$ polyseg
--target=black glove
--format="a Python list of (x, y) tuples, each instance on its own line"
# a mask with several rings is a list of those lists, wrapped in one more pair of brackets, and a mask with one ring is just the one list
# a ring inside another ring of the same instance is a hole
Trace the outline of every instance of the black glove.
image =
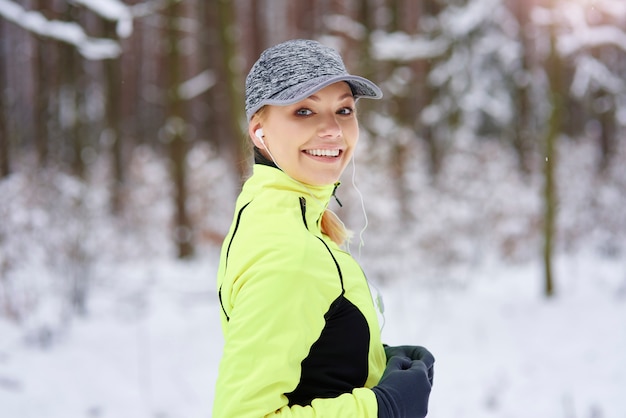
[(400, 356), (407, 357), (412, 360), (420, 360), (424, 362), (428, 371), (428, 378), (431, 385), (433, 385), (434, 371), (434, 364), (435, 360), (433, 355), (425, 348), (420, 346), (392, 346), (384, 345), (384, 348), (387, 360), (395, 356)]
[(427, 373), (427, 368), (424, 362), (420, 360), (411, 360), (406, 357), (395, 356), (390, 359), (378, 385), (372, 388), (376, 396), (378, 404), (378, 418), (422, 418), (426, 416), (428, 411), (428, 402), (431, 389)]

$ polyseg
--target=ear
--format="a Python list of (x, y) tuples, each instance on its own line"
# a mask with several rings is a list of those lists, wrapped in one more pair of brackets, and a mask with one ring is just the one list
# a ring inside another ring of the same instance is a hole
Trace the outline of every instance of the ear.
[(264, 146), (260, 139), (256, 136), (255, 132), (259, 129), (262, 129), (262, 125), (257, 121), (253, 120), (249, 122), (248, 131), (249, 136), (253, 142), (256, 147), (262, 149), (264, 148)]

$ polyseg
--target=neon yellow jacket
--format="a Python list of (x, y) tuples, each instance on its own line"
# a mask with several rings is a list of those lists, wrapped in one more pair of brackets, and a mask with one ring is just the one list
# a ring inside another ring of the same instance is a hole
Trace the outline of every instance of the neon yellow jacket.
[(253, 175), (247, 180), (237, 201), (233, 223), (223, 245), (218, 273), (218, 284), (224, 345), (223, 355), (220, 363), (213, 408), (213, 418), (308, 417), (353, 417), (376, 418), (378, 408), (375, 394), (369, 389), (377, 384), (384, 370), (386, 361), (376, 313), (365, 277), (357, 262), (320, 231), (319, 221), (335, 187), (312, 187), (299, 184), (275, 167), (255, 164)]

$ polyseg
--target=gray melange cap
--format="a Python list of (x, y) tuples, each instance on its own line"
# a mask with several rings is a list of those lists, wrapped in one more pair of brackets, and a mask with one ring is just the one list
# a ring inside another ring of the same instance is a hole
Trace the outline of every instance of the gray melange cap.
[(361, 97), (378, 99), (382, 97), (382, 92), (376, 84), (362, 77), (351, 75), (347, 72), (341, 57), (337, 51), (316, 41), (299, 39), (285, 42), (266, 49), (251, 69), (246, 79), (246, 113), (248, 121), (263, 105), (288, 105), (296, 103), (306, 98), (325, 87), (339, 81), (344, 81), (349, 84), (356, 100)]

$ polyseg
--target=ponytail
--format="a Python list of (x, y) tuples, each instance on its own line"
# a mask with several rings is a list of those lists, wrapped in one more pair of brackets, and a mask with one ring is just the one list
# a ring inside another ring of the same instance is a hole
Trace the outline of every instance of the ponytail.
[(326, 209), (323, 214), (321, 219), (320, 228), (322, 232), (338, 245), (341, 246), (347, 242), (351, 237), (351, 232), (347, 230), (344, 224), (334, 212), (328, 209)]

